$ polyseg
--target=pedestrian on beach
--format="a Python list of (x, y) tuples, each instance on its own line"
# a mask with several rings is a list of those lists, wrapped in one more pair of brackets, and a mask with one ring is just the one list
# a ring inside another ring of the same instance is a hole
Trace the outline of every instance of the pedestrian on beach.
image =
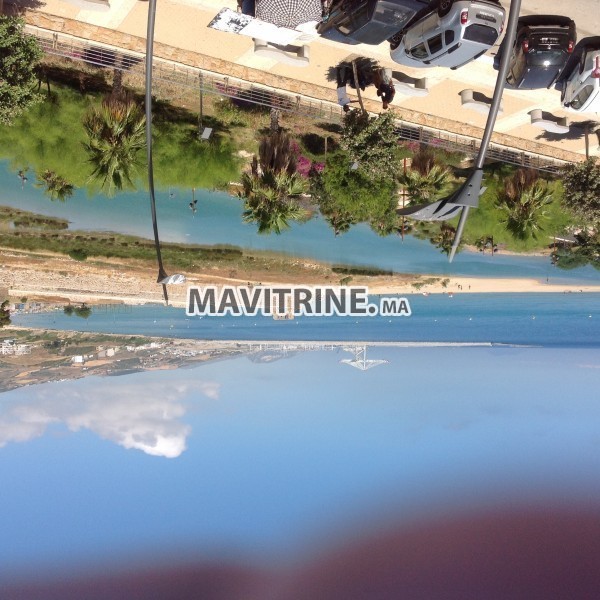
[(18, 175), (21, 180), (22, 184), (22, 190), (24, 187), (24, 183), (29, 180), (28, 179), (25, 174), (26, 171), (20, 170), (19, 169)]

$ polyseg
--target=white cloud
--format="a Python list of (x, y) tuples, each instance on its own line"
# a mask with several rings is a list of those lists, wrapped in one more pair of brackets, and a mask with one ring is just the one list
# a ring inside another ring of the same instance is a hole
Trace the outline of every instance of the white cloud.
[(185, 415), (186, 407), (183, 401), (188, 395), (200, 393), (213, 400), (218, 399), (220, 387), (217, 382), (179, 382), (174, 384), (160, 383), (120, 383), (98, 380), (94, 384), (89, 382), (84, 386), (72, 384), (51, 384), (29, 389), (34, 392), (28, 400), (0, 404), (0, 448), (10, 442), (23, 442), (41, 436), (50, 424), (63, 422), (70, 431), (87, 429), (128, 449), (137, 449), (151, 455), (173, 458), (178, 456), (186, 449), (186, 440), (191, 428), (179, 420)]

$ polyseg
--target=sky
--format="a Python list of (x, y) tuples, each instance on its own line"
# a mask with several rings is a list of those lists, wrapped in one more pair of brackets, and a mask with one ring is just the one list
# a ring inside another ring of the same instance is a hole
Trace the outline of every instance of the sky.
[(600, 458), (600, 408), (596, 398), (600, 380), (600, 349), (552, 348), (371, 348), (367, 358), (384, 358), (389, 362), (363, 372), (339, 362), (351, 354), (328, 351), (305, 352), (263, 364), (243, 357), (204, 364), (195, 368), (83, 379), (27, 387), (0, 394), (0, 578), (29, 569), (56, 569), (172, 552), (208, 555), (234, 554), (270, 561), (291, 557), (357, 531), (377, 526), (383, 515), (404, 522), (527, 502), (600, 504)]

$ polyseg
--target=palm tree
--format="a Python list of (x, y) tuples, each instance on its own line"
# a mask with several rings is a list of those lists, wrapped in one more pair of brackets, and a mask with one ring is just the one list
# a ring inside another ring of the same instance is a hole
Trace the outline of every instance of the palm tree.
[(298, 200), (307, 191), (307, 182), (296, 173), (296, 156), (290, 136), (285, 131), (279, 131), (264, 137), (259, 146), (259, 156), (254, 158), (250, 171), (242, 174), (242, 184), (243, 190), (239, 195), (245, 202), (244, 222), (258, 223), (258, 233), (280, 233), (289, 227), (289, 221), (300, 220), (306, 216), (306, 211), (300, 207)]
[(432, 236), (431, 242), (444, 253), (449, 254), (456, 234), (456, 229), (446, 223), (442, 222), (440, 226), (439, 232)]
[(553, 198), (547, 187), (544, 183), (538, 181), (529, 188), (521, 193), (519, 197), (513, 199), (509, 195), (505, 194), (501, 195), (498, 201), (498, 207), (505, 212), (505, 218), (503, 222), (506, 226), (507, 230), (520, 239), (525, 239), (529, 237), (537, 238), (537, 233), (543, 229), (540, 224), (547, 216), (547, 212), (544, 208), (552, 203)]
[(437, 164), (435, 155), (432, 149), (428, 147), (421, 147), (413, 156), (410, 165), (411, 169), (417, 171), (422, 175), (427, 175), (433, 168)]
[(389, 210), (381, 214), (373, 217), (370, 221), (370, 228), (378, 235), (384, 237), (396, 233), (402, 233), (402, 226), (401, 221), (395, 210)]
[(290, 176), (296, 172), (297, 162), (296, 158), (297, 154), (294, 148), (292, 140), (288, 133), (284, 131), (278, 131), (264, 137), (259, 144), (258, 163), (261, 171), (265, 172), (270, 171), (274, 173), (287, 172)]
[(516, 170), (513, 174), (505, 178), (502, 193), (502, 195), (512, 201), (517, 201), (525, 191), (533, 187), (539, 178), (538, 172), (532, 169), (527, 169), (521, 168)]
[(279, 234), (290, 226), (288, 222), (302, 220), (306, 215), (306, 211), (299, 206), (298, 200), (306, 189), (306, 182), (296, 173), (291, 175), (285, 172), (275, 173), (271, 171), (261, 172), (257, 171), (257, 163), (254, 161), (252, 171), (242, 175), (243, 192), (239, 195), (245, 199), (245, 210), (242, 217), (246, 223), (258, 223), (258, 233), (263, 234), (272, 233)]
[(51, 200), (59, 200), (63, 202), (68, 198), (72, 196), (74, 191), (74, 186), (65, 179), (57, 174), (53, 171), (47, 169), (42, 173), (38, 175), (38, 187), (45, 187), (45, 193), (49, 196)]
[(410, 199), (410, 204), (433, 201), (435, 197), (441, 195), (447, 190), (450, 180), (451, 175), (449, 170), (435, 164), (425, 175), (416, 170), (412, 169), (408, 170), (399, 176), (399, 182), (404, 188)]
[(324, 218), (329, 224), (333, 230), (335, 236), (345, 233), (354, 225), (358, 223), (358, 220), (351, 213), (341, 209), (337, 209), (330, 213), (324, 214)]
[(133, 187), (133, 179), (136, 169), (140, 165), (139, 154), (145, 145), (145, 117), (139, 106), (131, 98), (110, 96), (104, 99), (100, 107), (92, 107), (85, 116), (83, 124), (88, 137), (84, 145), (89, 157), (89, 161), (94, 167), (92, 177), (99, 179), (109, 195), (113, 195), (117, 191), (129, 186)]

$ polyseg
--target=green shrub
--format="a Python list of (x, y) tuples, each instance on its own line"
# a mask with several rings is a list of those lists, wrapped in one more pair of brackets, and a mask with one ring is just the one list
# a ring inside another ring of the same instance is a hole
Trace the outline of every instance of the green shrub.
[(88, 254), (85, 250), (80, 248), (76, 248), (69, 251), (68, 254), (72, 259), (79, 261), (84, 261), (88, 258)]

